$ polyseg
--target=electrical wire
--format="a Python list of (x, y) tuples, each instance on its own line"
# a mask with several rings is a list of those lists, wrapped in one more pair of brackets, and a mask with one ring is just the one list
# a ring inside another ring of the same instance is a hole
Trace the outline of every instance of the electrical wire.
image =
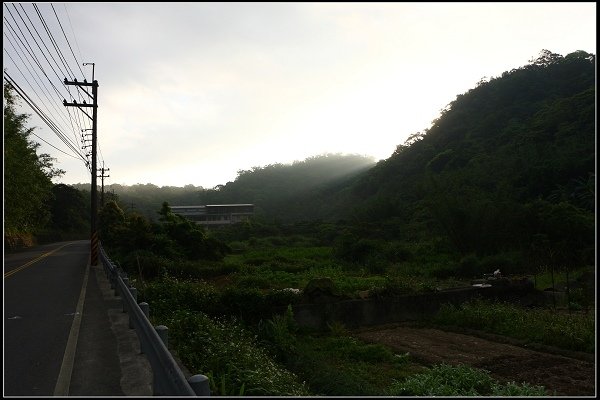
[[(67, 83), (67, 78), (61, 79), (60, 74), (73, 77), (75, 75), (57, 39), (61, 34), (55, 35), (48, 23), (49, 19), (44, 17), (42, 10), (37, 4), (33, 4), (33, 9), (37, 15), (50, 43), (49, 47), (23, 5), (19, 4), (21, 12), (14, 3), (12, 11), (5, 2), (4, 7), (13, 23), (5, 15), (3, 19), (5, 23), (5, 36), (24, 69), (19, 69), (19, 65), (6, 49), (4, 50), (28, 86), (32, 94), (39, 100), (39, 104), (14, 80), (6, 70), (4, 79), (55, 134), (73, 154), (63, 151), (37, 135), (33, 133), (35, 137), (65, 155), (82, 160), (91, 172), (90, 153), (80, 151), (92, 146), (86, 138), (85, 131), (91, 130), (91, 118), (81, 107), (77, 107), (80, 112), (66, 107), (62, 113), (55, 107), (56, 101), (51, 100), (53, 90), (59, 98), (59, 102), (66, 102), (63, 90), (67, 93), (68, 98), (78, 97), (79, 104), (87, 103), (81, 96), (88, 96), (93, 99), (92, 95), (80, 85), (73, 85), (78, 90), (72, 91)], [(86, 82), (85, 75), (75, 54), (72, 46), (57, 12), (54, 6), (50, 4), (63, 36), (80, 73)], [(57, 86), (49, 76), (41, 60), (45, 61), (61, 84)], [(81, 52), (65, 5), (65, 12), (69, 21), (75, 44), (81, 56)], [(38, 91), (25, 74), (25, 69), (47, 101), (43, 100)], [(100, 159), (104, 168), (104, 157), (99, 144), (97, 140)], [(68, 138), (65, 132), (73, 132), (73, 138)], [(48, 102), (57, 113), (56, 115), (48, 106)], [(46, 86), (45, 81), (49, 82), (51, 89)], [(7, 32), (11, 35), (12, 39), (8, 37)], [(82, 113), (89, 118), (83, 118)], [(33, 65), (37, 66), (38, 73)]]

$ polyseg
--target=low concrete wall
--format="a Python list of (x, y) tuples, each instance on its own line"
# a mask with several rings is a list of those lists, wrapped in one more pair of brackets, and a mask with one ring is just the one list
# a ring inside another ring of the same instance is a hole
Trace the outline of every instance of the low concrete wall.
[(403, 296), (387, 299), (348, 300), (315, 304), (298, 304), (293, 306), (294, 317), (299, 326), (320, 330), (326, 330), (333, 321), (342, 323), (349, 328), (353, 328), (423, 319), (436, 313), (443, 304), (448, 303), (457, 305), (476, 297), (521, 302), (524, 298), (528, 304), (534, 301), (534, 291), (532, 282), (522, 282), (515, 284), (487, 287), (468, 287), (421, 294)]

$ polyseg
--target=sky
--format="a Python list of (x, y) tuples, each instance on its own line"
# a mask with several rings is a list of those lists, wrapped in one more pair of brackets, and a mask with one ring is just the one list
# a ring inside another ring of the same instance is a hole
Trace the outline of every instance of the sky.
[[(482, 78), (497, 77), (506, 71), (526, 65), (544, 49), (563, 55), (579, 50), (596, 54), (596, 2), (468, 3), (83, 3), (35, 3), (74, 75), (66, 78), (91, 81), (92, 66), (98, 85), (98, 168), (107, 167), (105, 184), (131, 185), (151, 183), (158, 186), (199, 186), (209, 188), (235, 180), (238, 171), (279, 163), (286, 164), (324, 153), (360, 154), (378, 160), (387, 158), (412, 134), (425, 131), (455, 97), (475, 87)], [(88, 118), (72, 106), (68, 112), (48, 82), (53, 81), (68, 102), (79, 97), (69, 92), (49, 66), (36, 75), (43, 83), (36, 88), (34, 61), (30, 62), (32, 74), (27, 75), (25, 50), (19, 60), (19, 15), (28, 16), (44, 38), (41, 20), (31, 3), (4, 3), (3, 69), (38, 103), (56, 102), (46, 106), (74, 142), (83, 128), (92, 128)], [(21, 105), (40, 140), (39, 152), (55, 157), (54, 166), (67, 171), (54, 183), (88, 183), (91, 175), (85, 165), (27, 105)], [(44, 82), (49, 87), (47, 101), (43, 93)]]

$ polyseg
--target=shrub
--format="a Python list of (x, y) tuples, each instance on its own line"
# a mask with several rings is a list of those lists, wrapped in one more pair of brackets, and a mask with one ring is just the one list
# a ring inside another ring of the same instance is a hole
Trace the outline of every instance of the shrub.
[(595, 346), (595, 324), (593, 315), (563, 314), (556, 313), (549, 310), (526, 310), (508, 303), (496, 303), (479, 299), (463, 303), (461, 306), (443, 305), (432, 320), (438, 324), (455, 325), (482, 330), (516, 338), (576, 351), (594, 352)]
[(123, 258), (122, 267), (129, 273), (140, 277), (144, 280), (152, 280), (164, 276), (169, 268), (172, 261), (167, 258), (146, 250), (137, 250), (128, 254)]
[(461, 259), (454, 271), (456, 275), (461, 277), (468, 278), (474, 278), (483, 276), (484, 271), (481, 266), (479, 260), (477, 256), (473, 254), (469, 254)]
[(396, 381), (390, 387), (387, 394), (391, 396), (469, 396), (508, 395), (517, 396), (521, 395), (530, 396), (545, 396), (545, 389), (539, 386), (533, 387), (526, 384), (519, 386), (513, 382), (507, 385), (502, 385), (492, 379), (487, 371), (478, 369), (463, 365), (453, 366), (445, 364), (439, 364), (426, 372), (414, 375), (401, 382)]
[(285, 362), (297, 356), (297, 340), (295, 334), (299, 329), (294, 319), (291, 305), (288, 305), (286, 312), (279, 315), (274, 315), (272, 319), (259, 322), (258, 327), (259, 336), (271, 350), (278, 360)]
[(161, 322), (169, 326), (172, 340), (178, 353), (187, 367), (195, 373), (202, 373), (209, 377), (213, 395), (235, 395), (262, 396), (305, 396), (310, 394), (308, 388), (292, 373), (286, 370), (273, 360), (265, 350), (258, 345), (256, 338), (241, 326), (235, 319), (211, 318), (203, 313), (193, 313), (184, 309), (173, 313)]
[(181, 281), (171, 278), (167, 278), (148, 283), (140, 293), (143, 300), (149, 303), (153, 314), (161, 315), (167, 315), (171, 313), (175, 310), (187, 310), (195, 312), (202, 312), (212, 315), (218, 315), (222, 312), (222, 308), (220, 304), (220, 295), (214, 286), (202, 281)]

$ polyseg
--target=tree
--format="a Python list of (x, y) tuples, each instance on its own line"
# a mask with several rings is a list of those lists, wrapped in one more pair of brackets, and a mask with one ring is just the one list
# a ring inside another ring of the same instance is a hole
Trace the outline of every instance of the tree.
[(15, 109), (17, 104), (15, 95), (11, 86), (6, 83), (3, 88), (4, 98), (4, 218), (5, 235), (15, 235), (27, 233), (34, 233), (45, 226), (51, 218), (48, 202), (52, 199), (52, 178), (62, 175), (64, 171), (53, 168), (53, 159), (47, 154), (37, 154), (39, 144), (29, 139), (34, 130), (25, 126), (30, 115), (17, 113)]
[(118, 246), (123, 239), (126, 228), (126, 223), (125, 214), (115, 201), (109, 201), (102, 208), (99, 213), (99, 233), (100, 239), (105, 245), (112, 246)]
[(50, 224), (50, 228), (57, 231), (66, 232), (89, 233), (90, 223), (89, 219), (90, 217), (89, 203), (82, 192), (70, 186), (63, 184), (58, 184), (53, 186), (52, 191), (53, 197), (50, 203), (51, 219)]

